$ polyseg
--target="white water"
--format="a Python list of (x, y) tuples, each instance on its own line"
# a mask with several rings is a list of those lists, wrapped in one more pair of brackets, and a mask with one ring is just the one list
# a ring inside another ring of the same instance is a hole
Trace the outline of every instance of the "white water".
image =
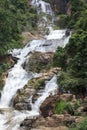
[(35, 110), (39, 112), (39, 108), (40, 106), (47, 97), (51, 94), (51, 95), (55, 95), (55, 91), (56, 92), (58, 87), (57, 82), (57, 78), (55, 74), (54, 77), (48, 82), (47, 83), (45, 87), (45, 89), (42, 94), (40, 98), (34, 103), (36, 104), (32, 104), (32, 110)]
[[(22, 88), (26, 85), (28, 81), (34, 77), (40, 76), (36, 74), (31, 73), (33, 72), (28, 73), (24, 70), (22, 66), (26, 61), (29, 55), (29, 53), (32, 53), (36, 51), (43, 52), (41, 53), (48, 52), (55, 52), (58, 46), (64, 47), (68, 41), (70, 36), (66, 37), (65, 32), (67, 30), (56, 30), (54, 31), (50, 26), (51, 30), (50, 33), (47, 37), (46, 35), (45, 38), (46, 39), (34, 40), (26, 45), (23, 49), (18, 49), (20, 50), (15, 49), (13, 50), (12, 55), (18, 58), (19, 58), (18, 62), (15, 64), (13, 68), (9, 70), (7, 80), (6, 78), (6, 83), (2, 92), (1, 100), (0, 101), (0, 105), (1, 111), (3, 111), (4, 112), (0, 114), (0, 130), (20, 130), (20, 124), (26, 117), (31, 118), (32, 118), (39, 115), (39, 108), (42, 102), (48, 97), (50, 93), (54, 94), (56, 89), (57, 89), (57, 80), (56, 75), (47, 83), (43, 92), (41, 95), (41, 97), (34, 103), (36, 104), (32, 104), (32, 110), (30, 111), (23, 111), (21, 112), (13, 110), (10, 110), (10, 106), (9, 106), (13, 97), (16, 93), (18, 89)], [(41, 8), (42, 9), (38, 10), (40, 14), (40, 11), (44, 12), (51, 15), (51, 16), (53, 15), (52, 10), (49, 3), (47, 3), (41, 0), (33, 0), (32, 3), (35, 6), (39, 7), (39, 4), (41, 4)]]
[(28, 119), (33, 119), (35, 117), (39, 116), (39, 108), (41, 104), (46, 98), (47, 97), (51, 94), (55, 95), (53, 94), (55, 94), (55, 89), (57, 92), (57, 86), (58, 88), (57, 82), (57, 78), (55, 74), (54, 77), (49, 81), (47, 83), (45, 87), (45, 89), (43, 93), (42, 93), (40, 98), (38, 98), (38, 100), (34, 103), (36, 104), (32, 104), (32, 110), (30, 111), (25, 111), (21, 112), (15, 111), (11, 114), (14, 116), (10, 117), (11, 118), (7, 121), (11, 124), (10, 125), (7, 123), (8, 124), (4, 130), (6, 129), (7, 130), (11, 129), (14, 130), (19, 130), (20, 128), (20, 124), (24, 119), (28, 117)]
[(52, 16), (53, 16), (53, 12), (49, 3), (45, 2), (42, 0), (32, 0), (32, 2), (31, 2), (33, 6), (37, 7), (38, 13), (39, 13), (43, 12)]

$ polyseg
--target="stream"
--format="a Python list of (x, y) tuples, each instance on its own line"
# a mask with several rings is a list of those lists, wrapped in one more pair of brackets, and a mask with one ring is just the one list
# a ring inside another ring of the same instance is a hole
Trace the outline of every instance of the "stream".
[[(14, 67), (9, 70), (8, 69), (8, 74), (5, 85), (1, 93), (0, 106), (0, 130), (20, 130), (20, 125), (23, 120), (27, 118), (27, 117), (31, 119), (34, 117), (35, 117), (39, 116), (40, 112), (39, 110), (40, 106), (47, 97), (49, 96), (50, 92), (54, 95), (55, 93), (55, 89), (56, 91), (58, 86), (57, 83), (57, 77), (55, 74), (52, 78), (52, 79), (45, 84), (45, 88), (40, 97), (36, 100), (34, 104), (32, 103), (31, 102), (32, 109), (31, 111), (27, 111), (23, 110), (24, 111), (18, 111), (13, 108), (11, 104), (13, 97), (16, 94), (17, 90), (23, 88), (32, 78), (36, 78), (40, 76), (41, 75), (36, 73), (30, 72), (25, 72), (27, 71), (23, 69), (23, 65), (26, 61), (28, 58), (30, 53), (37, 52), (45, 53), (48, 52), (55, 52), (58, 46), (64, 47), (68, 42), (70, 37), (71, 36), (66, 36), (66, 30), (53, 30), (52, 27), (53, 19), (52, 22), (49, 26), (50, 30), (50, 31), (49, 35), (43, 36), (45, 38), (37, 40), (30, 41), (32, 42), (27, 43), (23, 49), (14, 49), (11, 53), (13, 57), (17, 57), (18, 59), (17, 63), (14, 66)], [(49, 3), (47, 3), (41, 0), (32, 0), (32, 1), (31, 5), (36, 7), (38, 11), (38, 16), (40, 12), (43, 12), (52, 16), (54, 20), (54, 14)], [(32, 99), (31, 97), (30, 100)]]

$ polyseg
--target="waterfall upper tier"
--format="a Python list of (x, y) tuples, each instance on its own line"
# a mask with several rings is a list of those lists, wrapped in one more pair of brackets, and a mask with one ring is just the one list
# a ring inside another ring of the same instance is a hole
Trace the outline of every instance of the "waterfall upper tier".
[(49, 3), (45, 2), (42, 0), (34, 0), (30, 3), (32, 3), (32, 5), (36, 7), (38, 11), (38, 13), (43, 12), (52, 16), (53, 16), (53, 12)]

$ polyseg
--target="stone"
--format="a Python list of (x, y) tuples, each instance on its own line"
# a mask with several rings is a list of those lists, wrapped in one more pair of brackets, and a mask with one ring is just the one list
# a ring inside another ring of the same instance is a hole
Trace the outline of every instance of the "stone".
[(20, 110), (31, 110), (31, 105), (27, 102), (19, 102), (21, 103), (16, 103), (15, 105), (15, 109)]
[(44, 54), (40, 52), (34, 52), (34, 54), (33, 52), (29, 58), (29, 62), (27, 62), (25, 68), (27, 71), (31, 71), (39, 73), (40, 72), (45, 69), (47, 70), (51, 67), (52, 63), (52, 61), (53, 53), (49, 52), (50, 53), (44, 53)]
[(45, 126), (48, 127), (57, 127), (59, 125), (57, 120), (56, 120), (51, 117), (47, 117), (46, 119), (46, 123)]
[[(65, 126), (54, 127), (53, 129), (53, 127), (49, 127), (39, 126), (40, 127), (36, 130), (69, 130), (69, 128)], [(31, 130), (33, 130), (32, 128)]]
[(55, 114), (51, 117), (54, 117), (52, 118), (58, 121), (58, 122), (62, 122), (64, 118), (64, 115), (63, 114), (57, 115), (59, 114)]
[(44, 117), (51, 116), (54, 112), (55, 106), (58, 100), (59, 100), (59, 96), (57, 95), (53, 96), (51, 96), (47, 97), (43, 103), (42, 103), (40, 107), (41, 115)]
[(60, 99), (64, 101), (71, 101), (73, 98), (73, 94), (62, 94), (61, 96), (60, 94)]
[(68, 36), (70, 35), (70, 29), (67, 29), (65, 35)]
[(19, 89), (13, 99), (13, 107), (18, 110), (31, 110), (31, 106), (29, 100), (29, 99), (31, 96), (35, 91), (34, 89), (24, 88), (23, 89)]
[(80, 123), (86, 118), (81, 116), (79, 118), (79, 115), (76, 119), (76, 123)]
[(34, 123), (36, 119), (25, 119), (20, 125), (20, 127), (24, 127), (33, 128), (35, 123)]

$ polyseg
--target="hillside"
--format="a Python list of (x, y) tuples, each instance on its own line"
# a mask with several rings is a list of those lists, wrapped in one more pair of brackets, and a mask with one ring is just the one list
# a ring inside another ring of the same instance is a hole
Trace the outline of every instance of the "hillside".
[(5, 0), (1, 0), (0, 3), (0, 130), (35, 130), (33, 129), (42, 130), (61, 130), (87, 130), (87, 42), (87, 0)]

